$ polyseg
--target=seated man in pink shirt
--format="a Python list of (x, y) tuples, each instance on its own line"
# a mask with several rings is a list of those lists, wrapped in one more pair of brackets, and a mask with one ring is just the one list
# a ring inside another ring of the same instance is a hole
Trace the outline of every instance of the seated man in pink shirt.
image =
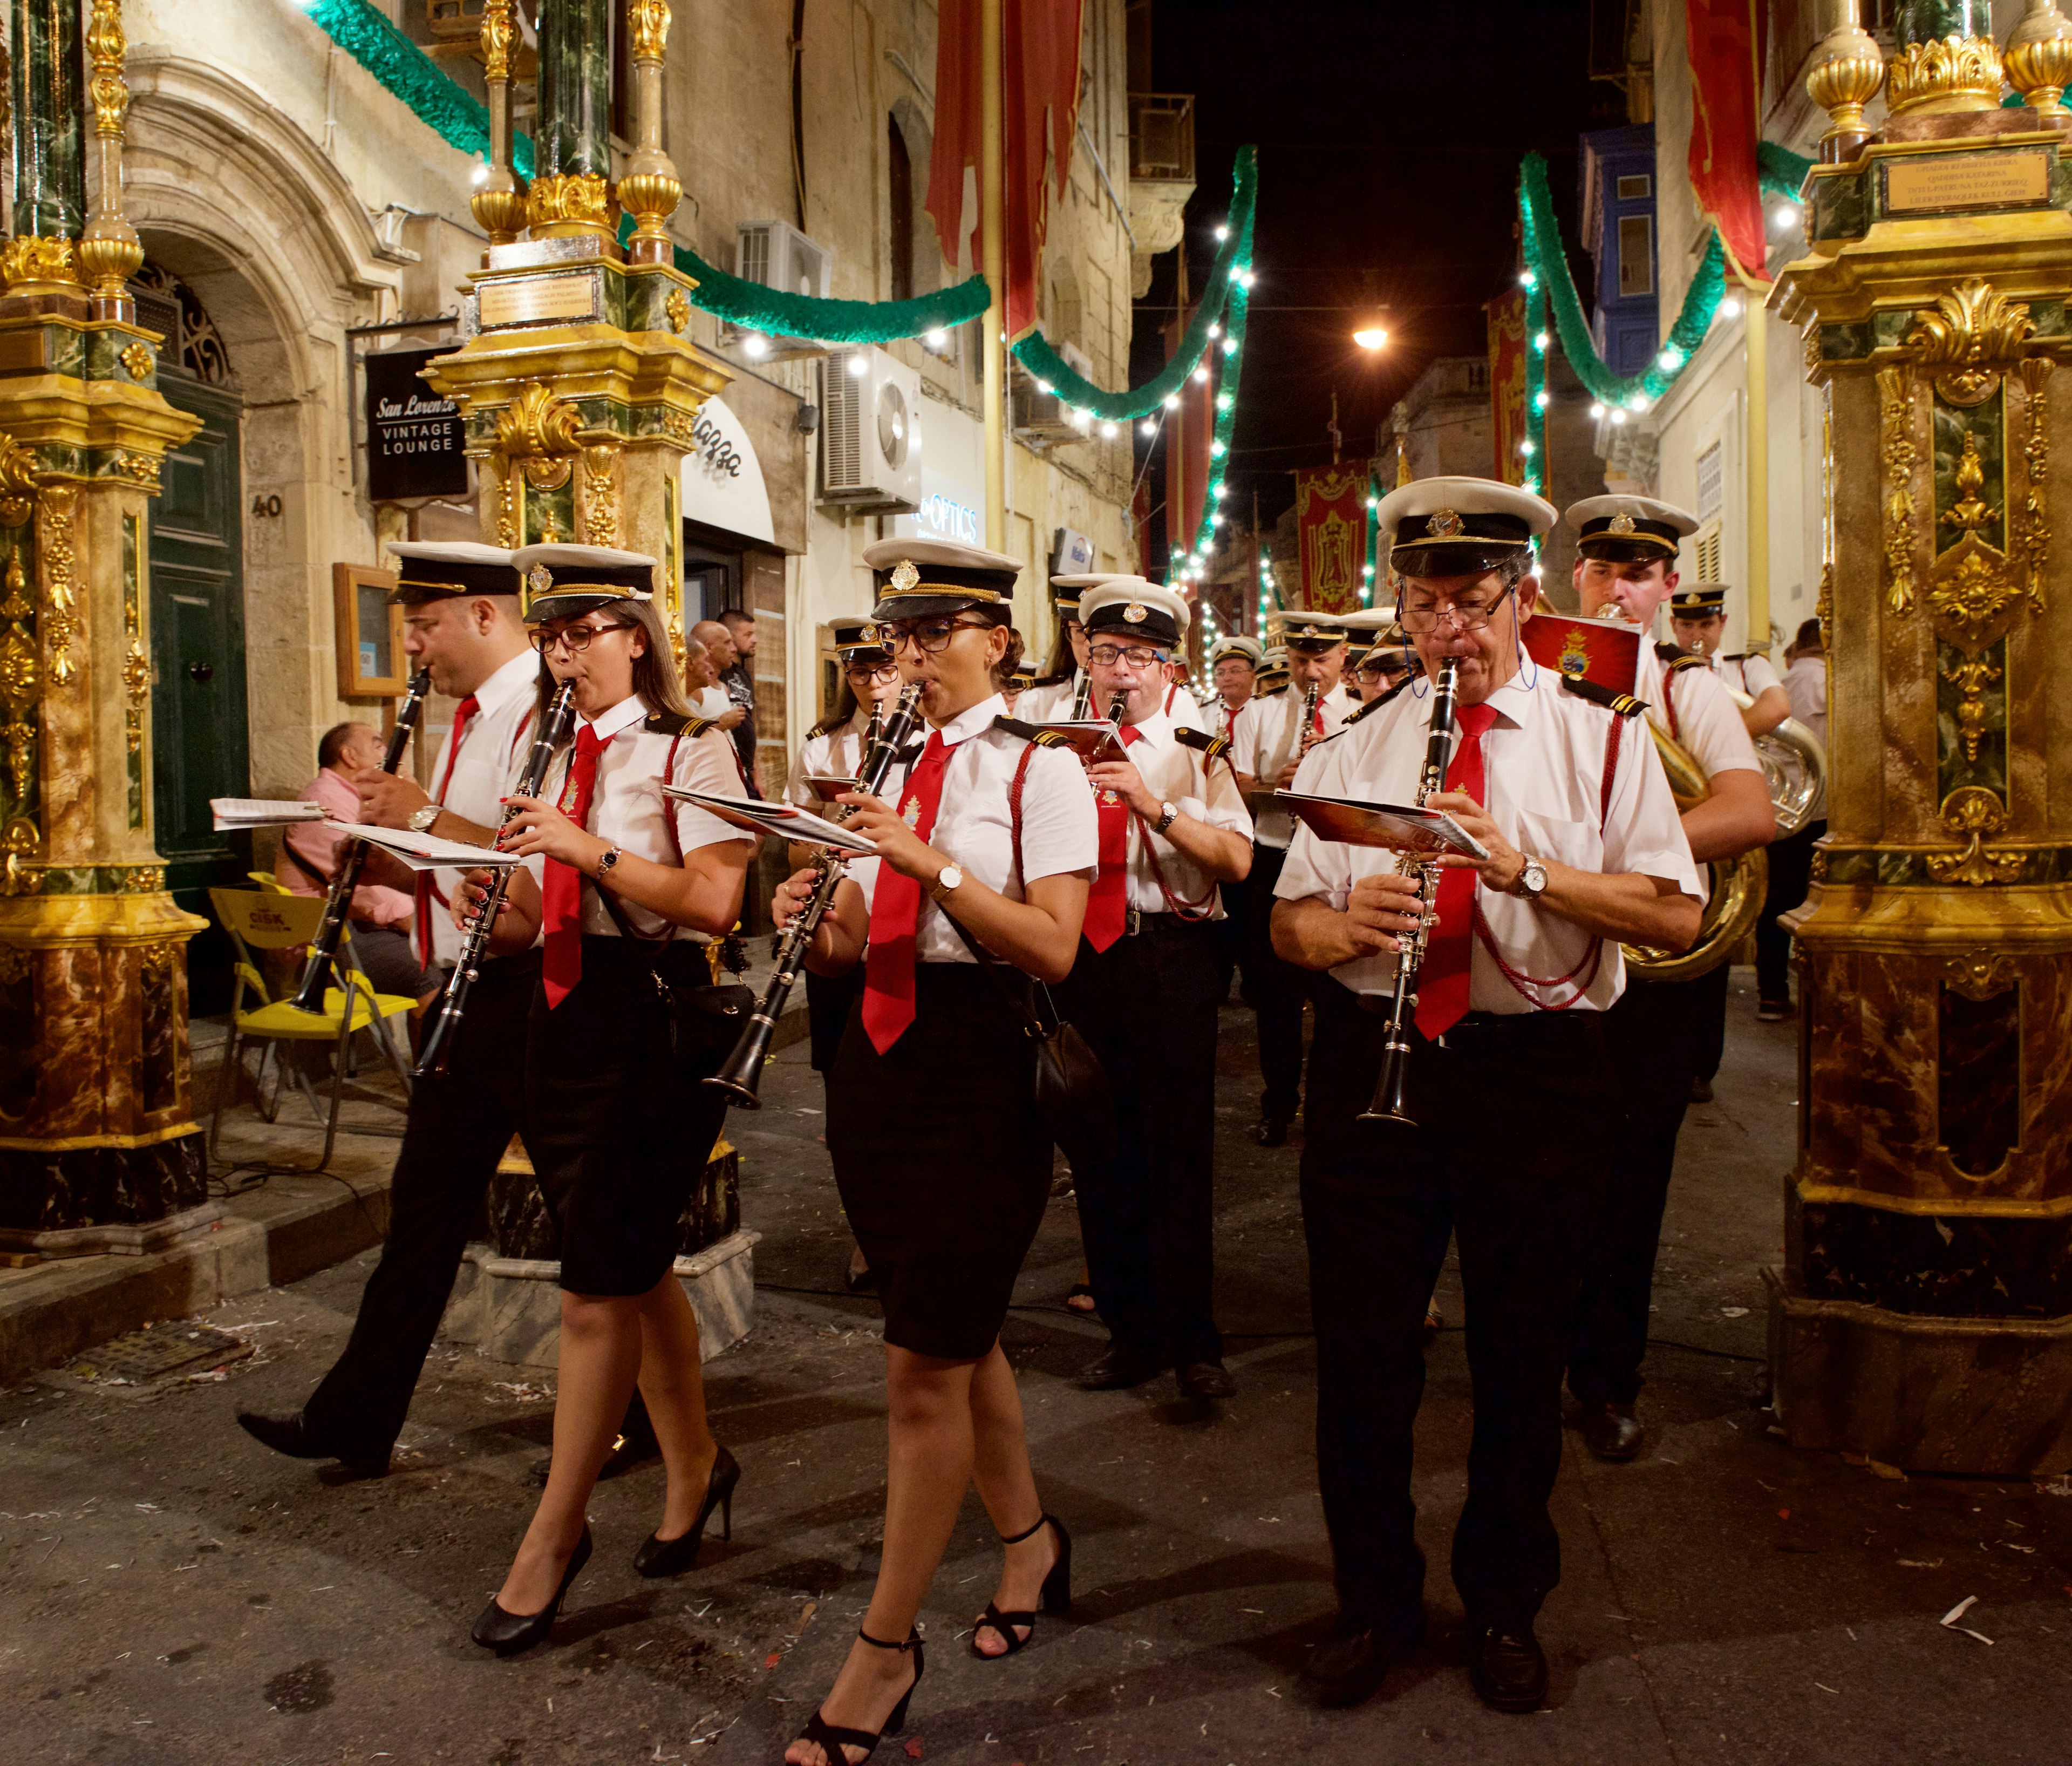
[[(350, 914), (352, 937), (363, 969), (380, 993), (410, 997), (418, 1001), (413, 1019), (438, 995), (440, 980), (412, 945), (417, 908), (413, 895), (384, 884), (363, 883), (355, 889)], [(378, 731), (364, 723), (345, 722), (325, 732), (319, 747), (319, 772), (302, 792), (302, 799), (319, 802), (338, 821), (356, 822), (360, 819), (360, 799), (351, 780), (361, 771), (381, 767), (384, 748)], [(347, 844), (344, 837), (326, 824), (303, 823), (288, 829), (276, 866), (276, 878), (293, 893), (306, 895), (327, 895)]]

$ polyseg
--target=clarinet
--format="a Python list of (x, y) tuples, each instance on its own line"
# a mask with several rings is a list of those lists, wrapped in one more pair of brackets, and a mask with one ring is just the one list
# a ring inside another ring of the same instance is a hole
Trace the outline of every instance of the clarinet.
[(1083, 671), (1080, 681), (1072, 704), (1071, 717), (1073, 721), (1084, 721), (1089, 717), (1092, 709), (1092, 686), (1090, 671)]
[[(1428, 944), (1428, 920), (1436, 900), (1442, 868), (1433, 858), (1406, 853), (1398, 860), (1397, 872), (1417, 878), (1417, 928), (1400, 936), (1396, 990), (1391, 1006), (1381, 1065), (1372, 1101), (1358, 1119), (1418, 1126), (1407, 1109), (1405, 1096), (1410, 1047), (1408, 1031), (1415, 1011), (1416, 982)], [(1459, 660), (1449, 656), (1443, 661), (1434, 686), (1428, 747), (1415, 800), (1420, 808), (1441, 790), (1456, 724)]]
[(1320, 696), (1320, 683), (1313, 681), (1305, 690), (1298, 738), (1297, 760), (1305, 758), (1317, 739), (1315, 730), (1316, 717)]
[[(701, 1083), (725, 1093), (729, 1104), (749, 1109), (759, 1109), (759, 1075), (769, 1053), (777, 1023), (800, 973), (807, 949), (834, 899), (837, 887), (844, 875), (844, 865), (831, 853), (828, 854), (814, 891), (784, 933), (776, 952), (775, 969), (740, 1039), (720, 1070)], [(915, 727), (923, 685), (918, 682), (906, 686), (876, 745), (866, 756), (857, 790), (873, 796), (880, 792)], [(853, 806), (845, 806), (835, 820), (846, 821)]]
[[(312, 1015), (322, 1012), (324, 994), (347, 923), (351, 902), (366, 862), (368, 843), (349, 837), (350, 850), (341, 855), (339, 868), (331, 883), (323, 920), (309, 951), (292, 1004), (295, 1010)], [(392, 776), (398, 771), (405, 749), (417, 727), (430, 687), (429, 666), (413, 674), (397, 714), (381, 768)]]
[[(458, 957), (426, 1029), (413, 1077), (447, 1072), (452, 1039), (464, 1014), (471, 986), (477, 978), (515, 867), (496, 867), (484, 889), (483, 898), (465, 928)], [(536, 798), (542, 791), (553, 752), (565, 741), (573, 713), (574, 682), (565, 682), (557, 687), (512, 794)], [(515, 805), (507, 808), (503, 822), (507, 825), (520, 810)]]

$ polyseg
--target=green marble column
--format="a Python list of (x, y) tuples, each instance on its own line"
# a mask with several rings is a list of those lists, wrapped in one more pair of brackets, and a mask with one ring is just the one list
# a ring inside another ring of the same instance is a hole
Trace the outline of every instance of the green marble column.
[(18, 237), (76, 240), (84, 222), (84, 126), (80, 0), (13, 0), (11, 9), (14, 211), (14, 233)]
[(527, 201), (529, 231), (536, 240), (589, 233), (609, 242), (610, 104), (610, 0), (541, 0), (539, 24), (539, 104), (534, 134), (538, 161)]

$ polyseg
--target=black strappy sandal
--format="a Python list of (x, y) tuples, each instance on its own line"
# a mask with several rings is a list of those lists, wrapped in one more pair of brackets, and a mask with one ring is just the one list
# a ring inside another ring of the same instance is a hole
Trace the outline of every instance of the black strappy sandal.
[(879, 1731), (873, 1732), (828, 1724), (817, 1709), (796, 1739), (820, 1746), (828, 1766), (862, 1766), (862, 1761), (851, 1763), (845, 1750), (850, 1745), (865, 1749), (864, 1760), (867, 1761), (883, 1737), (898, 1735), (904, 1727), (911, 1700), (926, 1667), (923, 1641), (916, 1628), (903, 1643), (891, 1643), (872, 1636), (860, 1628), (857, 1635), (863, 1642), (881, 1649), (913, 1654), (915, 1676)]
[[(1046, 1525), (1054, 1529), (1059, 1546), (1059, 1556), (1042, 1584), (1038, 1610), (1002, 1612), (991, 1601), (976, 1622), (970, 1646), (972, 1655), (988, 1661), (1003, 1661), (1026, 1647), (1032, 1640), (1038, 1614), (1061, 1616), (1069, 1612), (1071, 1604), (1071, 1538), (1063, 1523), (1046, 1513), (1030, 1529), (1011, 1538), (1002, 1537), (1002, 1545), (1011, 1546), (1029, 1539)], [(994, 1628), (1008, 1645), (998, 1656), (989, 1654), (979, 1648), (976, 1633), (980, 1628)], [(1018, 1635), (1017, 1627), (1027, 1626), (1027, 1635)]]

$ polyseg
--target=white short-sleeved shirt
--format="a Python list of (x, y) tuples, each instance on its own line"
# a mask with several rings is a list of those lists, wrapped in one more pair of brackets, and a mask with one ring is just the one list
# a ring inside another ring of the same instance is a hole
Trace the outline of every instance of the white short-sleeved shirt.
[(1770, 687), (1782, 685), (1778, 674), (1766, 657), (1755, 652), (1740, 657), (1712, 657), (1715, 670), (1726, 684), (1754, 700)]
[(1213, 733), (1228, 741), (1233, 741), (1235, 721), (1253, 701), (1249, 698), (1235, 708), (1228, 706), (1219, 697), (1208, 712), (1208, 727)]
[[(1605, 747), (1614, 727), (1614, 714), (1564, 690), (1554, 671), (1542, 669), (1515, 677), (1489, 699), (1498, 715), (1482, 739), (1487, 810), (1507, 839), (1524, 853), (1588, 871), (1659, 877), (1693, 899), (1702, 899), (1700, 881), (1658, 754), (1636, 720), (1624, 720), (1610, 804), (1603, 803)], [(1520, 975), (1547, 982), (1576, 972), (1573, 982), (1521, 994), (1478, 937), (1472, 944), (1469, 1010), (1504, 1015), (1556, 1006), (1590, 977), (1573, 1009), (1607, 1009), (1624, 990), (1623, 953), (1616, 941), (1605, 940), (1592, 972), (1588, 961), (1592, 936), (1550, 911), (1477, 882), (1475, 898), (1503, 958)], [(1297, 779), (1302, 792), (1379, 802), (1412, 803), (1426, 752), (1433, 695), (1426, 690), (1405, 693), (1328, 744), (1313, 751)], [(1305, 826), (1297, 829), (1276, 891), (1280, 899), (1320, 898), (1342, 911), (1357, 879), (1395, 868), (1392, 851), (1322, 842)], [(1330, 974), (1355, 993), (1392, 993), (1397, 960), (1388, 953), (1341, 965)]]
[[(863, 734), (868, 725), (868, 710), (860, 710), (853, 718), (836, 730), (806, 739), (787, 785), (790, 801), (821, 816), (837, 813), (840, 808), (821, 803), (808, 783), (812, 777), (856, 777), (861, 773), (864, 756)], [(886, 801), (894, 801), (912, 762), (911, 759), (894, 763), (881, 793)], [(873, 857), (858, 857), (848, 861), (847, 874), (861, 885), (875, 873), (878, 861)], [(922, 739), (917, 737), (909, 746), (910, 757), (918, 758)]]
[[(530, 647), (500, 667), (475, 693), (479, 709), (461, 731), (458, 751), (450, 728), (434, 762), (430, 780), (443, 808), (479, 826), (493, 829), (501, 825), (505, 813), (501, 801), (516, 787), (536, 733), (534, 724), (541, 662)], [(462, 874), (457, 869), (439, 869), (430, 873), (434, 893), (429, 912), (435, 961), (448, 967), (458, 961), (462, 935), (447, 908)], [(543, 873), (544, 859), (526, 862), (536, 883)]]
[(1710, 669), (1689, 668), (1668, 669), (1652, 644), (1643, 638), (1639, 652), (1638, 682), (1635, 695), (1648, 705), (1648, 718), (1692, 755), (1708, 778), (1733, 770), (1762, 771), (1752, 741), (1737, 707), (1719, 676)]
[[(1252, 821), (1226, 755), (1213, 757), (1178, 739), (1176, 725), (1160, 713), (1134, 726), (1140, 734), (1128, 746), (1128, 755), (1149, 791), (1161, 801), (1172, 803), (1182, 813), (1223, 831), (1251, 837)], [(1207, 912), (1211, 918), (1223, 918), (1223, 910), (1209, 877), (1166, 837), (1151, 833), (1147, 824), (1132, 814), (1128, 820), (1127, 905), (1148, 915), (1175, 911), (1166, 892), (1169, 888), (1189, 912)]]
[(1020, 721), (1038, 722), (1068, 719), (1086, 677), (1083, 670), (1075, 670), (1070, 680), (1032, 687), (1022, 695), (1013, 714)]
[(1824, 653), (1799, 657), (1790, 665), (1782, 681), (1791, 703), (1793, 716), (1814, 734), (1824, 750), (1827, 744), (1827, 669), (1826, 657)]
[[(590, 727), (608, 744), (600, 757), (586, 829), (598, 838), (619, 845), (626, 853), (668, 866), (701, 847), (745, 838), (741, 831), (693, 805), (664, 797), (661, 789), (665, 774), (670, 784), (719, 795), (739, 795), (742, 784), (730, 735), (713, 729), (676, 736), (643, 728), (648, 710), (635, 694), (603, 714), (593, 724), (579, 716), (575, 720), (576, 734)], [(586, 883), (582, 892), (582, 931), (587, 934), (619, 936), (619, 928), (594, 887)], [(632, 929), (641, 937), (658, 939), (672, 932), (671, 922), (621, 896), (615, 902)], [(554, 768), (553, 801), (568, 804), (567, 776), (574, 758), (574, 740)], [(676, 927), (673, 936), (702, 941), (703, 934)]]
[[(1272, 788), (1283, 770), (1298, 751), (1305, 692), (1291, 685), (1285, 691), (1252, 699), (1236, 716), (1230, 758), (1236, 770), (1253, 777), (1261, 788)], [(1341, 685), (1318, 698), (1325, 736), (1335, 734), (1346, 717), (1358, 709), (1359, 702)], [(1278, 848), (1288, 847), (1295, 826), (1285, 811), (1269, 809), (1256, 817), (1256, 838), (1260, 844)]]
[(1210, 727), (1191, 691), (1182, 683), (1175, 682), (1169, 685), (1161, 708), (1163, 714), (1174, 726), (1207, 731)]
[[(1023, 739), (993, 727), (1004, 711), (1004, 699), (997, 694), (965, 710), (937, 732), (952, 747), (929, 846), (948, 856), (965, 875), (1017, 901), (1024, 899), (1023, 883), (1057, 875), (1083, 872), (1090, 880), (1098, 862), (1099, 835), (1094, 797), (1079, 758), (1069, 747), (1034, 747)], [(916, 928), (916, 957), (921, 962), (972, 961), (972, 955), (945, 916), (923, 893)], [(1015, 876), (1009, 791), (1025, 751), (1031, 755), (1020, 803), (1022, 875)], [(875, 862), (852, 871), (868, 906), (875, 891)]]

